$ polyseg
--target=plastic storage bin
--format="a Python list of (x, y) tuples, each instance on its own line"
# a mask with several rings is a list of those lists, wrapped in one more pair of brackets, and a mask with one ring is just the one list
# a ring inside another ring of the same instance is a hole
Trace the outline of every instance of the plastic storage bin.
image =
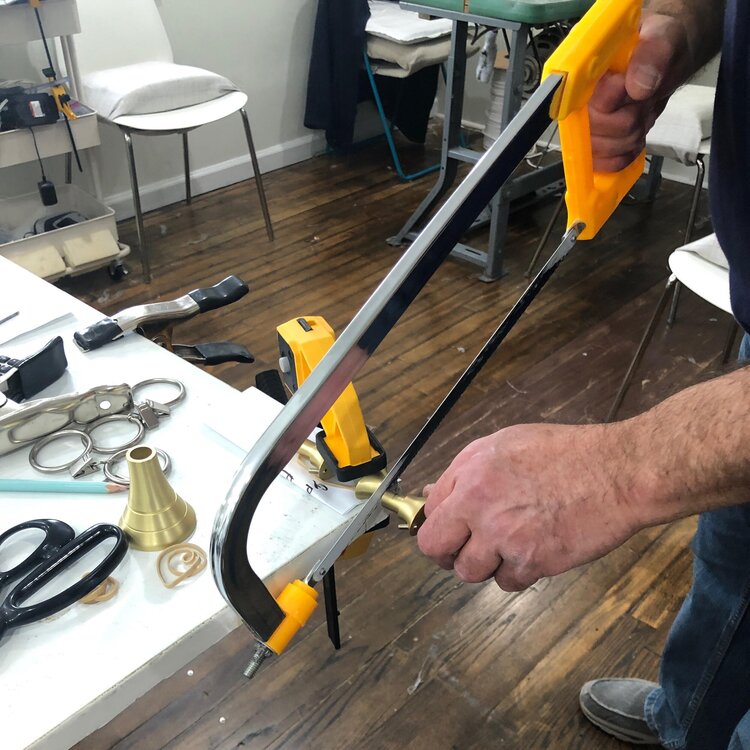
[[(54, 280), (62, 276), (81, 273), (100, 267), (127, 255), (129, 248), (118, 244), (114, 211), (74, 185), (57, 185), (58, 202), (55, 206), (43, 207), (37, 192), (0, 200), (0, 235), (14, 238), (4, 244), (0, 244), (0, 254), (48, 280)], [(70, 226), (34, 235), (34, 225), (38, 220), (62, 214), (69, 211), (75, 211), (88, 219)]]

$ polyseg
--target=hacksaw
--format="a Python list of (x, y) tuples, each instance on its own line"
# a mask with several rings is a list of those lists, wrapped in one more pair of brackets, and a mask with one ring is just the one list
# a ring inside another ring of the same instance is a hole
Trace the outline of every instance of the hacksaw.
[[(366, 531), (379, 511), (382, 497), (393, 485), (577, 242), (593, 238), (644, 170), (645, 152), (620, 173), (594, 173), (588, 110), (588, 103), (599, 79), (609, 70), (624, 72), (638, 40), (641, 0), (597, 0), (548, 60), (540, 86), (402, 256), (242, 462), (215, 520), (210, 551), (214, 578), (221, 593), (258, 639), (257, 649), (245, 673), (250, 678), (269, 654), (280, 654), (317, 605), (316, 586), (350, 542)], [(558, 247), (405, 451), (328, 550), (303, 579), (291, 582), (275, 600), (253, 569), (247, 558), (247, 536), (256, 508), (270, 485), (399, 319), (475, 219), (554, 120), (558, 121), (566, 183), (567, 229)]]

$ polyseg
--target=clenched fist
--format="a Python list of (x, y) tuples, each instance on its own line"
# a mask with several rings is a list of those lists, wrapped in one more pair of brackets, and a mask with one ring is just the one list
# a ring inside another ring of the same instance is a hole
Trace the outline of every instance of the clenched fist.
[(419, 549), (443, 568), (452, 569), (466, 582), (479, 582), (493, 577), (501, 588), (509, 592), (525, 589), (541, 578), (560, 573), (606, 554), (643, 527), (630, 501), (633, 488), (618, 472), (622, 450), (611, 437), (615, 425), (568, 426), (552, 425), (518, 425), (475, 441), (461, 452), (435, 484), (425, 488), (427, 519), (418, 534)]
[(664, 15), (654, 14), (644, 18), (640, 32), (640, 40), (633, 54), (626, 73), (608, 73), (601, 79), (590, 101), (589, 109), (594, 167), (596, 171), (618, 171), (628, 165), (644, 148), (646, 134), (664, 108), (669, 97), (690, 72), (691, 64), (687, 33), (683, 21)]

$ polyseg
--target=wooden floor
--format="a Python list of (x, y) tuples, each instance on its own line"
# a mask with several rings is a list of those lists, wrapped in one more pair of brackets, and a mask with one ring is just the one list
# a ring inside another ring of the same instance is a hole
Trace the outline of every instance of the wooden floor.
[[(252, 642), (244, 628), (236, 631), (77, 746), (77, 750), (197, 750), (333, 748), (476, 748), (613, 750), (623, 746), (590, 728), (577, 710), (578, 687), (587, 679), (607, 673), (655, 678), (666, 632), (689, 585), (691, 521), (641, 533), (606, 558), (513, 596), (492, 585), (464, 585), (420, 556), (414, 542), (393, 527), (378, 535), (367, 556), (337, 566), (344, 646), (336, 653), (328, 642), (322, 609), (285, 655), (270, 662), (250, 684), (240, 676)], [(243, 183), (148, 215), (147, 226), (155, 278), (150, 287), (142, 285), (135, 257), (129, 278), (115, 285), (101, 272), (66, 282), (64, 287), (108, 313), (137, 302), (171, 297), (236, 272), (250, 284), (251, 292), (242, 302), (179, 326), (179, 341), (230, 339), (244, 344), (258, 357), (256, 366), (227, 365), (215, 373), (240, 389), (252, 385), (254, 374), (277, 360), (275, 325), (302, 314), (323, 314), (339, 331), (399, 256), (383, 239), (395, 232), (428, 190), (432, 178), (404, 185), (389, 170), (384, 144), (374, 144), (347, 157), (324, 156), (265, 177), (278, 238), (267, 242), (252, 183)], [(594, 243), (580, 245), (406, 475), (406, 489), (420, 489), (471, 439), (511, 423), (536, 421), (583, 423), (602, 420), (666, 277), (666, 257), (680, 242), (690, 190), (670, 183), (653, 204), (623, 206)], [(394, 459), (524, 287), (523, 271), (553, 206), (549, 203), (513, 215), (505, 279), (492, 285), (478, 282), (476, 268), (451, 260), (444, 265), (356, 381), (368, 422)], [(724, 337), (726, 318), (687, 293), (672, 331), (660, 330), (621, 414), (632, 414), (711, 372)], [(131, 222), (122, 227), (123, 240), (135, 243)], [(478, 246), (487, 240), (481, 232), (472, 239)]]

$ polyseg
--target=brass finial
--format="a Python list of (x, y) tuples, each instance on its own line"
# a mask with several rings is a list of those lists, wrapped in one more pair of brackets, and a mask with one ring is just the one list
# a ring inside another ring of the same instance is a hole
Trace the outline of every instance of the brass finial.
[(130, 477), (130, 488), (127, 506), (118, 525), (126, 532), (132, 546), (136, 549), (147, 551), (158, 551), (188, 539), (196, 528), (196, 517), (193, 508), (175, 492), (167, 480), (159, 464), (156, 449), (143, 445), (132, 447), (126, 454)]

